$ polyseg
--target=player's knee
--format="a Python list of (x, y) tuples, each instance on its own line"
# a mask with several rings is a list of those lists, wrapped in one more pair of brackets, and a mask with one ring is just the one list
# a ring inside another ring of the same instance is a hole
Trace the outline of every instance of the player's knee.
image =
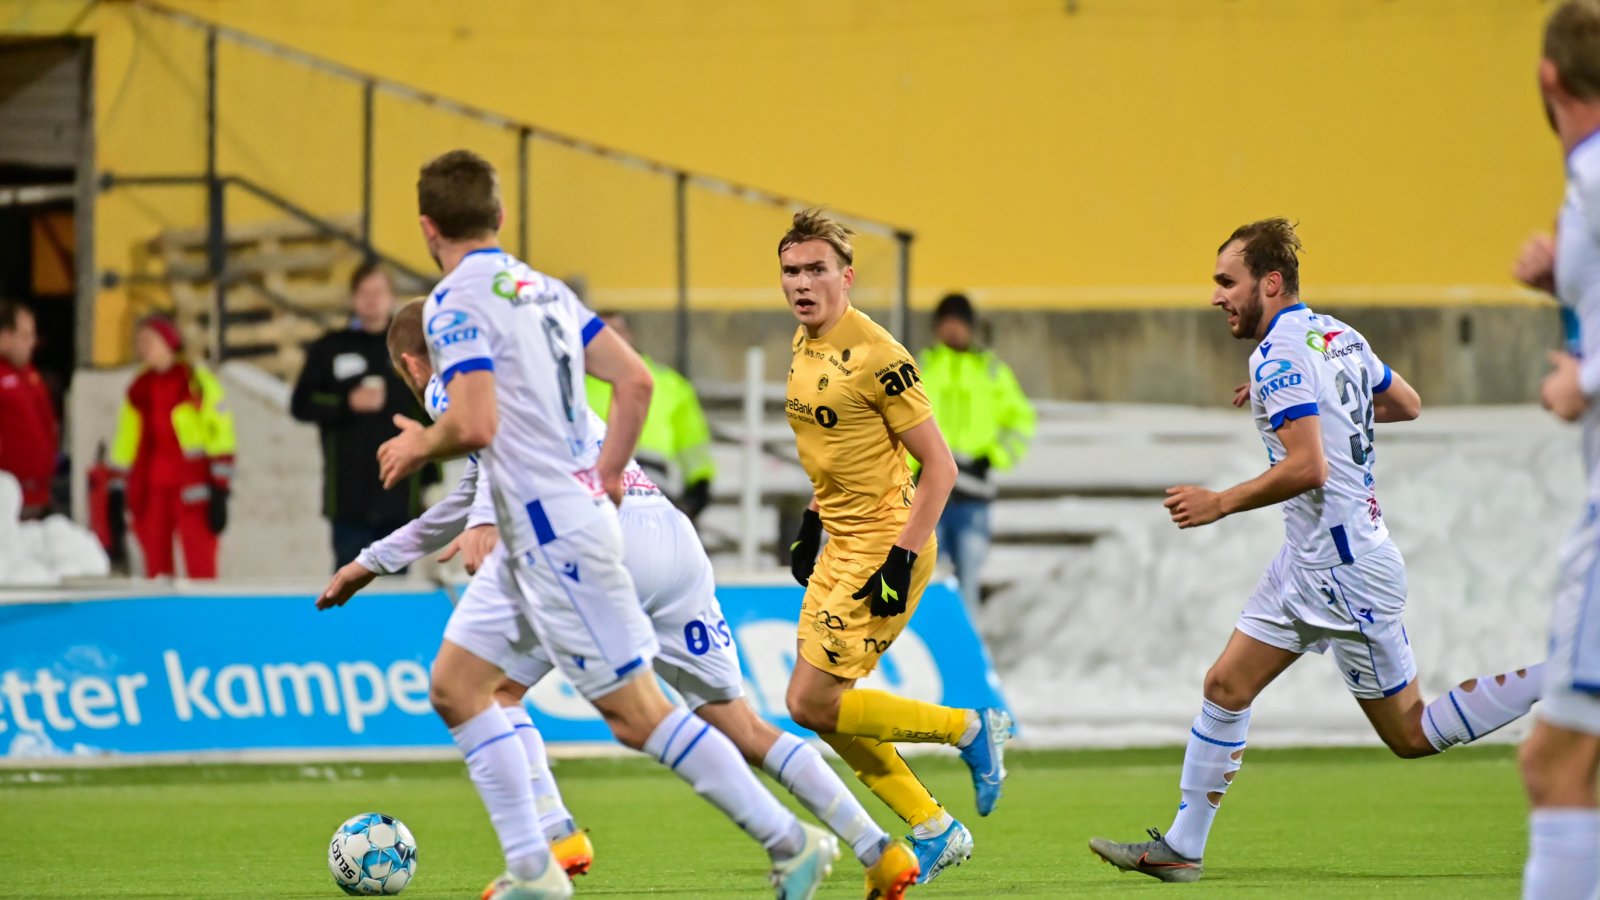
[(1410, 733), (1394, 736), (1384, 736), (1384, 741), (1394, 755), (1402, 759), (1415, 759), (1435, 755), (1439, 752), (1418, 729), (1415, 733)]
[(838, 714), (837, 701), (826, 699), (791, 691), (787, 698), (788, 711), (792, 720), (801, 727), (819, 733), (830, 733), (837, 727)]
[(1243, 710), (1249, 708), (1254, 699), (1254, 692), (1241, 683), (1233, 674), (1214, 665), (1208, 671), (1203, 682), (1203, 694), (1205, 699), (1227, 710)]
[(1596, 796), (1595, 772), (1589, 767), (1581, 754), (1574, 755), (1560, 752), (1549, 742), (1540, 740), (1538, 732), (1519, 748), (1518, 761), (1522, 779), (1532, 804), (1536, 806), (1585, 806), (1593, 803)]

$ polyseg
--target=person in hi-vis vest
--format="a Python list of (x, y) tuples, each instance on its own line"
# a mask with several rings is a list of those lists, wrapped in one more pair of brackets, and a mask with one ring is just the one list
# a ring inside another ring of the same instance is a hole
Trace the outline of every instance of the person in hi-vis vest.
[[(715, 467), (711, 452), (711, 434), (697, 395), (689, 380), (674, 370), (641, 353), (641, 357), (653, 376), (655, 387), (646, 421), (639, 439), (636, 460), (651, 478), (692, 521), (710, 504)], [(586, 394), (589, 405), (603, 421), (608, 413), (611, 395), (610, 386), (591, 376), (586, 378)], [(601, 319), (631, 346), (636, 346), (625, 317), (619, 312), (601, 312)]]
[(185, 574), (192, 579), (217, 577), (217, 538), (226, 526), (235, 448), (234, 422), (219, 381), (207, 368), (187, 357), (176, 325), (166, 316), (154, 315), (142, 320), (136, 330), (136, 352), (143, 365), (130, 386), (121, 409), (109, 462), (113, 470), (109, 516), (114, 558), (124, 556), (124, 508), (144, 558), (146, 578), (176, 574), (173, 548), (175, 539), (182, 547)]
[(990, 350), (974, 346), (975, 313), (970, 300), (962, 294), (951, 294), (942, 299), (934, 314), (935, 344), (922, 351), (918, 366), (937, 421), (958, 464), (958, 478), (937, 527), (940, 549), (953, 563), (965, 606), (976, 621), (980, 600), (980, 571), (991, 544), (990, 506), (998, 493), (991, 472), (1011, 468), (1020, 460), (1034, 434), (1036, 415), (1010, 368)]

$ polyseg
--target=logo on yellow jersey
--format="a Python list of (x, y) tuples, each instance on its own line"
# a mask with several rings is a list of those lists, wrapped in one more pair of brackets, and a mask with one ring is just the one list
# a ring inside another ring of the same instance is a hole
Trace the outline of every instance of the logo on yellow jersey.
[(825, 391), (829, 384), (829, 380), (828, 376), (824, 375), (819, 378), (817, 386), (817, 391), (820, 392)]
[(836, 426), (839, 420), (838, 414), (828, 406), (818, 406), (814, 408), (809, 404), (792, 397), (786, 401), (787, 416), (791, 419), (801, 422), (812, 421), (826, 429), (830, 429)]
[(904, 361), (886, 367), (875, 372), (874, 376), (883, 385), (886, 396), (895, 397), (922, 381), (914, 364), (908, 361)]

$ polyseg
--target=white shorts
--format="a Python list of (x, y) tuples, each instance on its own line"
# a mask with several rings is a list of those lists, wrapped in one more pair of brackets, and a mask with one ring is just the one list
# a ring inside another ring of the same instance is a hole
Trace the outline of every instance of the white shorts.
[(710, 702), (732, 700), (744, 695), (742, 674), (731, 632), (717, 601), (712, 567), (694, 526), (686, 516), (666, 502), (635, 506), (625, 500), (620, 513), (626, 566), (635, 583), (641, 605), (652, 622), (660, 646), (654, 669), (680, 695), (691, 710)]
[(510, 559), (509, 565), (522, 614), (533, 626), (539, 647), (583, 697), (592, 701), (617, 689), (651, 664), (658, 648), (652, 626), (640, 606), (634, 585), (624, 565), (616, 510), (607, 499), (596, 503), (598, 515), (576, 530), (559, 530), (554, 538)]
[[(716, 598), (712, 567), (691, 521), (668, 503), (635, 506), (625, 501), (619, 517), (624, 543), (624, 562), (635, 586), (639, 603), (649, 618), (660, 647), (653, 663), (655, 672), (680, 695), (691, 710), (710, 702), (733, 700), (744, 695), (742, 673), (731, 633)], [(553, 668), (549, 654), (537, 647), (503, 664), (484, 655), (520, 684), (534, 685)]]
[(1396, 694), (1416, 677), (1416, 664), (1402, 621), (1408, 583), (1403, 558), (1392, 542), (1387, 541), (1352, 562), (1328, 568), (1301, 568), (1285, 546), (1262, 575), (1235, 627), (1250, 637), (1293, 653), (1315, 652), (1321, 654), (1331, 647), (1351, 694), (1361, 699), (1378, 699)]
[(1555, 725), (1589, 734), (1600, 735), (1600, 629), (1600, 501), (1591, 499), (1582, 522), (1566, 537), (1560, 552), (1560, 572), (1549, 632), (1549, 652), (1544, 678), (1544, 694), (1536, 712), (1540, 718)]
[(551, 668), (548, 662), (537, 666), (533, 661), (538, 645), (538, 639), (518, 600), (518, 592), (503, 544), (498, 544), (470, 582), (447, 622), (443, 638), (501, 669), (508, 676), (522, 684), (531, 685)]

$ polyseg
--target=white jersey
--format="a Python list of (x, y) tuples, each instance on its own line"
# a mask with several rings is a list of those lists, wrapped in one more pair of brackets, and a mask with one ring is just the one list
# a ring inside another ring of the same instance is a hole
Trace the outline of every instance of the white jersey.
[(1558, 220), (1555, 279), (1567, 341), (1567, 349), (1581, 361), (1580, 384), (1590, 404), (1583, 417), (1583, 453), (1590, 496), (1600, 496), (1600, 133), (1581, 142), (1568, 157), (1566, 195)]
[(1384, 543), (1389, 536), (1375, 495), (1372, 396), (1389, 388), (1391, 374), (1358, 331), (1331, 317), (1315, 313), (1301, 303), (1281, 310), (1269, 324), (1265, 337), (1250, 358), (1251, 404), (1271, 465), (1285, 458), (1285, 446), (1276, 431), (1288, 420), (1317, 415), (1329, 474), (1325, 485), (1292, 498), (1282, 504), (1287, 546), (1300, 566), (1326, 568), (1350, 562)]
[[(488, 479), (481, 476), (476, 456), (470, 454), (461, 486), (446, 499), (454, 500), (463, 487), (476, 495), (471, 507), (471, 524), (495, 522), (493, 502)], [(672, 506), (671, 502), (643, 470), (636, 460), (630, 459), (624, 473), (625, 502), (630, 509), (636, 506)], [(598, 463), (606, 434), (606, 424), (587, 406), (584, 413), (589, 417), (589, 440), (578, 461), (580, 467), (575, 474), (597, 491), (601, 490), (594, 468)], [(437, 420), (449, 406), (449, 399), (441, 379), (435, 374), (430, 379), (423, 395), (428, 416)]]
[(554, 541), (561, 533), (586, 529), (599, 521), (597, 480), (583, 475), (585, 453), (593, 440), (583, 387), (585, 346), (604, 325), (564, 283), (536, 271), (498, 248), (470, 252), (433, 290), (424, 307), (425, 333), (441, 393), (457, 375), (482, 370), (494, 372), (499, 425), (493, 441), (479, 453), (478, 465), (488, 477), (502, 539), (515, 555)]

